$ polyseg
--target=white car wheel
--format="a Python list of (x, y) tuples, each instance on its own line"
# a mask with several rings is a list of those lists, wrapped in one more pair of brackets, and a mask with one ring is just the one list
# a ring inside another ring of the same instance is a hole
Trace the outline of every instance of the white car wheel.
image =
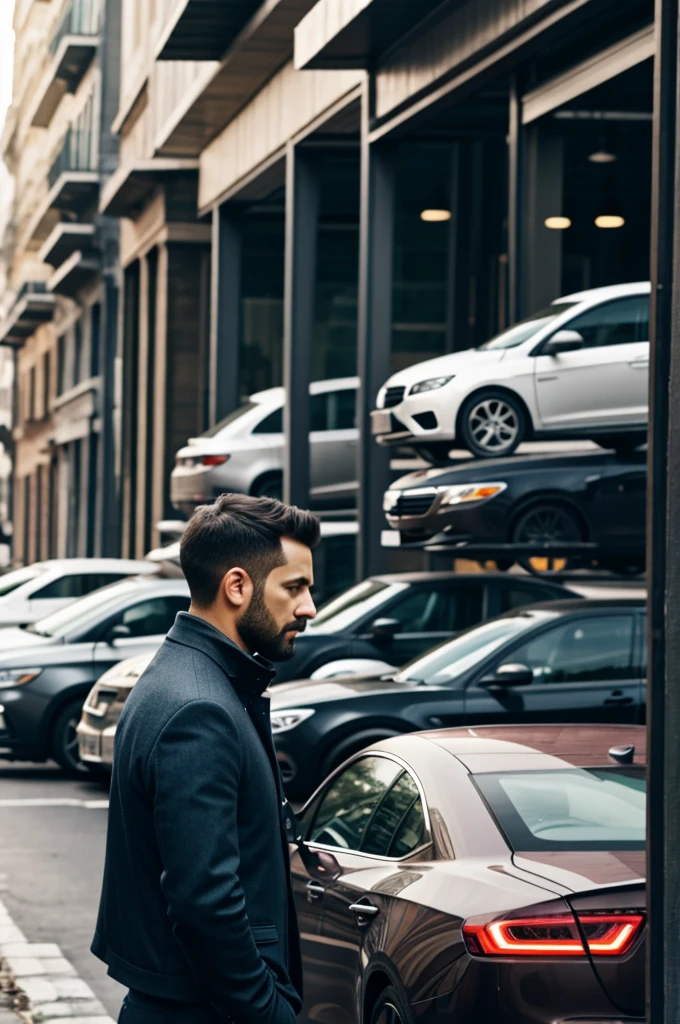
[(479, 457), (495, 457), (508, 455), (514, 452), (523, 439), (525, 432), (525, 416), (519, 402), (503, 392), (486, 392), (473, 397), (466, 404), (462, 413), (461, 438), (468, 450)]

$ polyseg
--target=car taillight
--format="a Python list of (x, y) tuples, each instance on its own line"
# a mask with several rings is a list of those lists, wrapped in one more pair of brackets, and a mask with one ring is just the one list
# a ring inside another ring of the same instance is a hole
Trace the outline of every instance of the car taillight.
[(484, 924), (464, 922), (463, 935), (468, 951), (475, 956), (553, 957), (582, 957), (586, 955), (582, 939), (583, 934), (591, 956), (619, 956), (627, 952), (642, 928), (645, 916), (635, 913), (605, 913), (597, 914), (579, 915), (578, 925), (573, 915), (567, 914), (500, 920)]
[(223, 464), (227, 462), (229, 458), (229, 455), (207, 455), (202, 457), (202, 466), (214, 466)]

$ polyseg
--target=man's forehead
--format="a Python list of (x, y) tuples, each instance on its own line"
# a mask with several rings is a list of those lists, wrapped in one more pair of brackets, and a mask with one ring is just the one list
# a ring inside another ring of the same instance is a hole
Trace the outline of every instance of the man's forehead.
[(286, 560), (284, 564), (276, 568), (273, 572), (280, 578), (294, 578), (301, 575), (311, 578), (312, 568), (312, 553), (310, 547), (285, 536), (281, 542), (283, 552)]

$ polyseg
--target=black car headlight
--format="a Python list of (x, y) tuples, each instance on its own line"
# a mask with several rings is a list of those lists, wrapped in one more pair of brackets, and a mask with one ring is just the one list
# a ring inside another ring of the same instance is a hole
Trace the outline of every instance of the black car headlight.
[(41, 668), (18, 668), (0, 670), (0, 690), (5, 689), (11, 689), (17, 686), (25, 685), (37, 677), (44, 670)]
[(413, 385), (409, 391), (409, 395), (416, 395), (440, 389), (453, 379), (453, 375), (449, 376), (443, 376), (426, 379)]
[(314, 709), (306, 708), (300, 709), (289, 709), (278, 711), (271, 711), (270, 716), (271, 726), (273, 735), (289, 731), (295, 728), (314, 714)]
[(490, 499), (500, 494), (507, 488), (507, 484), (502, 482), (495, 482), (491, 483), (466, 484), (451, 486), (443, 486), (438, 489), (442, 498), (438, 511), (445, 511), (452, 506)]

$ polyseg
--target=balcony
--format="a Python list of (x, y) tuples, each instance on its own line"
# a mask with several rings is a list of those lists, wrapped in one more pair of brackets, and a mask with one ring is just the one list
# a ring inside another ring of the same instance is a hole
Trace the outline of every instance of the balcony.
[(118, 217), (133, 217), (140, 212), (157, 187), (175, 177), (189, 173), (198, 175), (198, 159), (172, 158), (152, 158), (135, 160), (121, 166), (108, 180), (102, 192), (99, 208), (101, 214)]
[(74, 251), (55, 271), (47, 283), (48, 292), (67, 296), (75, 299), (79, 291), (97, 277), (101, 269), (101, 265), (98, 253), (94, 249), (83, 251)]
[(56, 268), (60, 266), (76, 251), (88, 250), (94, 247), (95, 228), (94, 224), (83, 224), (63, 222), (57, 224), (38, 253), (40, 261), (51, 265)]
[(90, 64), (99, 44), (104, 0), (70, 0), (50, 41), (50, 64), (38, 88), (30, 122), (34, 127), (48, 127), (65, 92), (75, 92)]
[(159, 60), (219, 60), (261, 5), (261, 0), (180, 0), (175, 13), (163, 36), (157, 55)]
[(23, 240), (23, 244), (45, 240), (55, 225), (55, 215), (66, 211), (73, 220), (95, 209), (100, 179), (97, 164), (95, 141), (90, 130), (69, 129), (60, 151), (50, 167), (47, 176), (49, 191), (34, 213)]
[(0, 345), (17, 348), (22, 347), (28, 338), (36, 331), (38, 327), (52, 319), (54, 314), (55, 300), (53, 296), (47, 292), (45, 282), (26, 282), (18, 292), (10, 312), (4, 322), (0, 324)]
[(354, 0), (341, 4), (336, 0), (319, 0), (295, 30), (295, 67), (301, 69), (369, 69), (393, 45), (441, 4), (443, 0)]

